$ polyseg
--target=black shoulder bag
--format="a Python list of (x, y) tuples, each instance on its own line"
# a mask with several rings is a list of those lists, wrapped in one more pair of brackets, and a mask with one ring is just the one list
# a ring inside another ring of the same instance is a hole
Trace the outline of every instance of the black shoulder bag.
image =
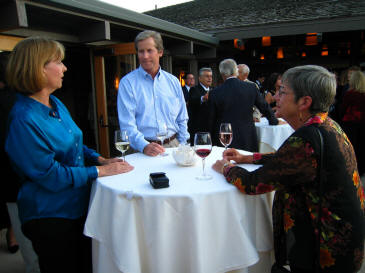
[[(324, 145), (322, 133), (321, 133), (319, 128), (318, 127), (314, 127), (316, 130), (319, 136), (320, 142), (320, 160), (318, 172), (319, 181), (318, 188), (319, 197), (318, 212), (318, 219), (317, 223), (318, 233), (316, 240), (316, 258), (314, 264), (315, 268), (315, 272), (318, 273), (320, 272), (320, 240), (321, 228), (320, 221), (322, 214), (322, 195), (323, 189), (322, 191), (324, 175), (323, 174), (323, 155)], [(290, 271), (281, 265), (274, 263), (271, 269), (271, 273), (286, 273), (290, 272)]]

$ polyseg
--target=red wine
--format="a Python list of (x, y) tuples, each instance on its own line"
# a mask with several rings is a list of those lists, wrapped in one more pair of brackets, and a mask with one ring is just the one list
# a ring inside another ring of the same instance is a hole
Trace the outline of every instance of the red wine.
[(232, 140), (232, 133), (221, 133), (219, 134), (220, 136), (220, 142), (221, 142), (223, 146), (229, 146), (231, 144)]
[(198, 149), (194, 151), (196, 152), (196, 153), (199, 157), (204, 158), (208, 156), (211, 152), (211, 150), (209, 149)]

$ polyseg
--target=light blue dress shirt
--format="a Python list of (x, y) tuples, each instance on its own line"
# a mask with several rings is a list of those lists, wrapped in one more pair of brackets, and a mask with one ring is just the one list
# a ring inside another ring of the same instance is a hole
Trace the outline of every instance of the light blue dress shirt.
[(128, 131), (132, 148), (142, 152), (145, 146), (150, 143), (145, 139), (157, 139), (158, 124), (162, 121), (166, 123), (169, 132), (168, 138), (177, 132), (177, 138), (180, 143), (185, 143), (189, 136), (187, 129), (187, 122), (188, 118), (186, 106), (181, 87), (177, 78), (169, 73), (160, 69), (154, 79), (141, 67), (129, 73), (121, 79), (119, 86), (117, 103), (120, 128)]
[(24, 223), (32, 219), (55, 217), (71, 219), (76, 219), (86, 214), (87, 210), (90, 190), (90, 184), (97, 176), (96, 166), (85, 167), (84, 158), (96, 165), (99, 154), (83, 145), (83, 136), (81, 131), (74, 122), (65, 106), (55, 96), (50, 96), (52, 109), (29, 97), (17, 93), (17, 100), (10, 113), (8, 132), (5, 144), (5, 149), (10, 158), (15, 170), (20, 177), (22, 182), (17, 200), (21, 222)]

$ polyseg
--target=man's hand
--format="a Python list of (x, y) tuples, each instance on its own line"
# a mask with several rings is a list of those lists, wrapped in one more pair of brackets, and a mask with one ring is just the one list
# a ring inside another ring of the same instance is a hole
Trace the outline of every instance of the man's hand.
[(150, 144), (146, 145), (143, 151), (144, 154), (151, 156), (156, 156), (165, 152), (165, 151), (164, 147), (156, 143), (152, 142)]
[(207, 92), (202, 98), (203, 102), (206, 102), (208, 100), (209, 96), (209, 92)]

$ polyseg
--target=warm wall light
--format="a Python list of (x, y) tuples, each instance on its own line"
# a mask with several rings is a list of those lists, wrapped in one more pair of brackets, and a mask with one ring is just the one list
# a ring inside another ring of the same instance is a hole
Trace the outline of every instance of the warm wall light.
[(179, 79), (181, 86), (185, 86), (185, 80), (183, 79), (185, 75), (185, 72), (184, 71), (180, 71), (179, 78)]
[(327, 45), (323, 45), (322, 47), (321, 56), (328, 56), (328, 46)]
[(262, 60), (265, 60), (265, 57), (263, 53), (260, 55), (260, 59)]
[(317, 45), (318, 41), (317, 43), (317, 33), (307, 33), (306, 36), (305, 45), (308, 46)]
[(120, 77), (116, 76), (114, 82), (114, 87), (117, 91), (119, 87), (119, 78)]
[(271, 36), (263, 36), (262, 39), (262, 46), (271, 46)]
[(277, 50), (277, 59), (283, 59), (284, 57), (283, 48), (281, 47), (280, 46)]
[(302, 52), (301, 55), (301, 57), (304, 57), (302, 58), (306, 57), (306, 52)]
[(234, 47), (240, 50), (244, 50), (245, 48), (244, 42), (240, 39), (236, 39), (238, 38), (234, 39)]

